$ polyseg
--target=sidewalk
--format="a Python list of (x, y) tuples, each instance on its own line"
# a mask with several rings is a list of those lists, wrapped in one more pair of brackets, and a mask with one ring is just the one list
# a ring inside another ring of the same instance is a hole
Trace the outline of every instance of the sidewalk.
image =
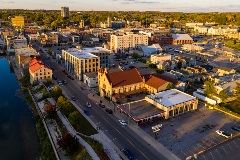
[(98, 156), (89, 144), (85, 141), (78, 135), (77, 135), (75, 130), (71, 125), (70, 123), (62, 113), (58, 110), (57, 113), (62, 122), (66, 128), (72, 135), (77, 137), (80, 144), (84, 146), (89, 154), (93, 159), (94, 160), (100, 160)]
[[(100, 133), (91, 136), (91, 138), (93, 138), (99, 141), (103, 145), (104, 149), (106, 152), (109, 158), (113, 160), (121, 160), (119, 156), (119, 154), (122, 154), (118, 148), (118, 147), (114, 146), (116, 145), (112, 143), (111, 140), (109, 140), (107, 136), (101, 131), (98, 132)], [(75, 107), (89, 122), (94, 128), (97, 128), (97, 126), (89, 117), (85, 115), (83, 111), (78, 107)], [(67, 96), (66, 92), (63, 90), (62, 89), (63, 94)], [(74, 102), (71, 103), (75, 106), (77, 106), (78, 105)], [(76, 132), (73, 128), (72, 126), (72, 128), (73, 129), (69, 128), (71, 130), (74, 130)], [(65, 121), (68, 121), (68, 120), (65, 119)], [(65, 125), (66, 122), (65, 123), (62, 121)], [(121, 155), (122, 157), (125, 155)], [(71, 133), (74, 135), (76, 134)], [(71, 126), (71, 125), (72, 124), (68, 125)]]
[[(141, 129), (138, 125), (132, 122), (128, 127), (141, 137), (149, 144), (157, 150), (157, 151), (168, 159), (173, 160), (179, 160), (179, 158), (165, 147), (160, 143), (157, 141), (152, 137)], [(106, 100), (106, 99), (95, 94), (94, 95), (90, 94), (87, 96), (92, 100), (96, 102), (99, 102), (101, 100), (106, 106), (110, 108), (114, 111), (114, 105), (113, 103)], [(115, 105), (115, 110), (114, 115), (119, 119), (126, 119), (126, 116), (123, 114), (117, 112), (116, 106)]]

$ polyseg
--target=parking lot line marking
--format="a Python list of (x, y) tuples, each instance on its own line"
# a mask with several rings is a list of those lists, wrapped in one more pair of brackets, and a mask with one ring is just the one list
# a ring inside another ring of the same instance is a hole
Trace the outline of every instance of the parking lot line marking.
[(236, 148), (240, 148), (236, 143), (235, 141), (231, 141), (238, 147)]
[(224, 147), (225, 146), (221, 146), (225, 153), (227, 156), (227, 153)]
[(201, 156), (203, 156), (205, 160), (207, 160), (206, 156), (204, 154)]
[(234, 151), (230, 145), (229, 144), (228, 142), (227, 145), (228, 147), (229, 145), (230, 150)]
[[(216, 151), (218, 154), (221, 160), (222, 157), (219, 152), (217, 148)], [(219, 160), (219, 159), (218, 158), (218, 160)]]
[(209, 152), (213, 160), (214, 159), (215, 159), (211, 152)]

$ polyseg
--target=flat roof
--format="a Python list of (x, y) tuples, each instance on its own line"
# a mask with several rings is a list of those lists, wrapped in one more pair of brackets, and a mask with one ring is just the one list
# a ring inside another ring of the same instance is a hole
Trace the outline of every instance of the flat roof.
[[(141, 120), (139, 119), (150, 118), (151, 116), (155, 116), (160, 114), (164, 112), (164, 111), (158, 108), (152, 104), (148, 102), (144, 99), (124, 104), (118, 106), (118, 108), (119, 108), (125, 112), (125, 113), (129, 115), (136, 121)], [(130, 112), (129, 109), (129, 103), (130, 105)]]
[(62, 50), (78, 58), (84, 58), (82, 59), (92, 58), (96, 58), (99, 57), (92, 54), (87, 50), (84, 49), (80, 50), (79, 50), (75, 48), (71, 49), (65, 50)]
[(178, 104), (188, 101), (196, 99), (196, 97), (190, 95), (175, 89), (170, 89), (172, 90), (168, 90), (154, 94), (147, 95), (146, 97), (147, 97), (151, 99), (155, 99), (155, 103), (156, 102), (163, 105), (163, 106), (168, 107)]
[(88, 72), (90, 73), (85, 73), (83, 74), (90, 78), (97, 78), (98, 74), (98, 72)]
[(21, 55), (19, 56), (24, 56), (37, 55), (38, 54), (35, 49), (31, 48), (27, 48), (29, 47), (25, 48), (15, 49), (16, 54)]

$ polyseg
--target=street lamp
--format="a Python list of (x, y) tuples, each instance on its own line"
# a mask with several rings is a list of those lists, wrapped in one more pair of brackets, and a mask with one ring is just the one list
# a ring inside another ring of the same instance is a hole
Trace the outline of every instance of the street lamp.
[(162, 124), (157, 125), (152, 127), (153, 133), (154, 133), (156, 137), (154, 138), (158, 139), (158, 134), (160, 130), (160, 129), (162, 126)]
[(131, 111), (130, 104), (129, 102), (129, 110), (128, 123), (129, 126), (129, 118), (131, 113), (130, 109)]

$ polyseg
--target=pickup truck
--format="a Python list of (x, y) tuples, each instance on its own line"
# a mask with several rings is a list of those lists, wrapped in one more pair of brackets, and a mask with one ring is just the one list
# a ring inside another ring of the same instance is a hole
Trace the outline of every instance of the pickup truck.
[(219, 130), (217, 130), (216, 133), (221, 136), (227, 138), (233, 137), (232, 136), (232, 134), (229, 134), (223, 131)]

